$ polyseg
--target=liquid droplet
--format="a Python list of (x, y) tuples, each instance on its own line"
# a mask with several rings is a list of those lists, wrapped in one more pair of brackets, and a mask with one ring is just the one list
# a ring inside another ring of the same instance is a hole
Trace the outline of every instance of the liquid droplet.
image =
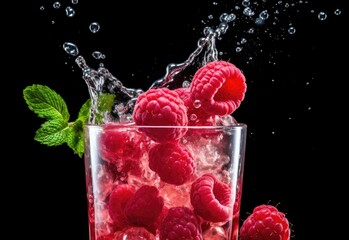
[(197, 119), (197, 115), (195, 114), (191, 114), (189, 117), (190, 121), (196, 121)]
[(246, 7), (250, 6), (250, 1), (248, 0), (243, 0), (242, 2), (242, 6)]
[(335, 15), (340, 15), (341, 14), (341, 10), (340, 9), (336, 9), (334, 12)]
[(99, 23), (95, 22), (92, 22), (89, 26), (89, 28), (92, 33), (96, 33), (100, 30), (100, 26)]
[(288, 30), (289, 35), (290, 34), (294, 34), (296, 31), (297, 30), (293, 27), (290, 27)]
[(249, 7), (247, 7), (243, 10), (243, 14), (250, 17), (251, 16), (253, 16), (255, 14), (253, 10)]
[(92, 56), (96, 59), (105, 59), (105, 55), (98, 51), (94, 51), (92, 54)]
[(63, 45), (63, 49), (69, 54), (73, 56), (77, 56), (79, 53), (78, 47), (74, 44), (70, 42), (65, 42)]
[(193, 103), (194, 108), (200, 108), (201, 106), (201, 101), (199, 100), (195, 100)]
[(319, 12), (318, 17), (318, 19), (322, 21), (326, 19), (327, 18), (327, 14), (324, 12)]
[(61, 7), (61, 3), (59, 2), (54, 2), (53, 5), (54, 10), (55, 9), (59, 9)]
[(188, 81), (183, 81), (182, 86), (184, 88), (189, 88), (190, 84), (190, 82)]
[(66, 7), (65, 11), (67, 16), (69, 17), (73, 17), (75, 14), (75, 10), (71, 7), (67, 6), (69, 7)]
[(267, 11), (268, 10), (263, 10), (259, 15), (260, 18), (264, 20), (268, 19), (269, 15)]
[(235, 51), (236, 49), (236, 52), (241, 52), (242, 51), (242, 47), (236, 47)]

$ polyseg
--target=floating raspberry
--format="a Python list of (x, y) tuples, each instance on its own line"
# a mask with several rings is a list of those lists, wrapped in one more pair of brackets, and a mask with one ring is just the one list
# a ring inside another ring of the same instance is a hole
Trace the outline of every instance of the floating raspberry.
[(135, 193), (135, 189), (129, 185), (125, 184), (121, 184), (123, 185), (117, 185), (116, 187), (110, 195), (109, 202), (109, 214), (114, 223), (115, 228), (117, 229), (121, 229), (128, 225), (127, 220), (124, 214), (124, 210), (127, 203), (133, 196)]
[(106, 161), (114, 164), (119, 172), (130, 172), (136, 175), (140, 175), (140, 170), (139, 165), (140, 159), (147, 145), (145, 136), (144, 136), (138, 132), (130, 130), (126, 131), (121, 128), (117, 128), (118, 124), (114, 123), (108, 123), (104, 126), (104, 130), (101, 134), (100, 141), (101, 158)]
[(245, 76), (242, 73), (236, 66), (231, 63), (224, 61), (214, 61), (208, 63), (202, 67), (195, 73), (190, 87), (191, 97), (193, 101), (200, 103), (203, 110), (213, 115), (227, 115), (232, 113), (239, 107), (245, 96), (246, 88)]
[(126, 204), (124, 212), (127, 219), (133, 226), (143, 226), (145, 227), (155, 223), (162, 211), (164, 204), (164, 200), (159, 194), (159, 190), (153, 186), (144, 185), (139, 188), (130, 200)]
[(185, 146), (178, 143), (169, 142), (167, 143), (161, 143), (153, 146), (149, 151), (149, 168), (158, 174), (162, 181), (172, 184), (176, 185), (180, 185), (188, 181), (193, 174), (195, 170), (195, 165), (194, 160), (191, 153)]
[(214, 222), (225, 222), (232, 219), (233, 211), (233, 205), (231, 197), (231, 190), (230, 186), (224, 183), (220, 182), (211, 174), (205, 174), (200, 177), (192, 184), (190, 192), (191, 203), (194, 208), (195, 213), (202, 217), (204, 220)]
[(240, 229), (240, 240), (290, 240), (290, 232), (289, 223), (284, 213), (280, 212), (276, 207), (269, 205), (262, 205), (255, 207), (252, 213), (243, 223)]
[(169, 209), (168, 213), (163, 222), (161, 223), (159, 237), (160, 235), (160, 240), (177, 240), (182, 239), (203, 240), (200, 226), (199, 221), (192, 210), (186, 207), (174, 207)]
[[(167, 88), (159, 88), (157, 89), (151, 89), (139, 95), (135, 104), (133, 115), (133, 119), (137, 125), (154, 126), (184, 126), (188, 125), (187, 110), (183, 102), (175, 91), (170, 90)], [(143, 131), (151, 138), (155, 141), (161, 142), (177, 140), (183, 136), (186, 132), (186, 128), (150, 128), (152, 129), (142, 128), (141, 130)]]

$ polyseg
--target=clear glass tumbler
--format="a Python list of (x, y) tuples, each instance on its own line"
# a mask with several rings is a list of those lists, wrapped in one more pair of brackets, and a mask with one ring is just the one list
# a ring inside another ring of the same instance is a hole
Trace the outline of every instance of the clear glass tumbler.
[(242, 188), (247, 126), (243, 124), (235, 124), (231, 126), (187, 126), (183, 127), (163, 126), (139, 126), (132, 124), (114, 124), (99, 125), (85, 125), (85, 160), (90, 240), (128, 240), (203, 239), (238, 240), (240, 205)]

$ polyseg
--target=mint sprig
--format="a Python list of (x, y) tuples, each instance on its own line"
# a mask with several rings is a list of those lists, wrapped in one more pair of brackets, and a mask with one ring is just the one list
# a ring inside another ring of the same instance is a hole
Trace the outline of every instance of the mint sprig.
[[(46, 86), (37, 84), (32, 84), (34, 85), (26, 87), (23, 91), (23, 96), (30, 110), (37, 114), (39, 118), (47, 119), (36, 132), (34, 139), (39, 142), (48, 146), (58, 146), (66, 143), (75, 153), (82, 157), (84, 152), (84, 140), (83, 125), (87, 123), (90, 115), (91, 101), (90, 99), (85, 102), (80, 109), (77, 119), (73, 122), (69, 122), (70, 116), (67, 105), (61, 96), (53, 90)], [(102, 94), (99, 100), (97, 110), (100, 112), (110, 111), (115, 97), (113, 94)]]

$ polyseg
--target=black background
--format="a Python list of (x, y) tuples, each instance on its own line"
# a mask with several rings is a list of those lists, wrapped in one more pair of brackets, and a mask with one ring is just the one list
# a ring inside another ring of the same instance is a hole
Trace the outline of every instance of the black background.
[[(43, 121), (29, 110), (23, 98), (23, 88), (33, 84), (41, 84), (49, 86), (62, 96), (68, 106), (72, 122), (76, 118), (79, 108), (89, 97), (86, 85), (73, 57), (63, 51), (62, 44), (66, 41), (75, 43), (91, 67), (97, 68), (100, 61), (92, 58), (91, 53), (97, 49), (107, 56), (102, 62), (127, 87), (147, 89), (154, 80), (164, 76), (167, 63), (182, 63), (193, 52), (205, 26), (216, 27), (220, 13), (231, 11), (240, 1), (190, 1), (135, 2), (107, 1), (81, 1), (77, 4), (61, 0), (61, 9), (52, 9), (53, 1), (37, 1), (15, 2), (8, 17), (4, 37), (10, 41), (3, 46), (6, 54), (3, 82), (10, 85), (3, 90), (4, 121), (10, 123), (5, 130), (7, 138), (4, 151), (12, 150), (3, 160), (11, 165), (2, 168), (5, 176), (3, 197), (8, 200), (13, 235), (38, 239), (88, 239), (88, 233), (83, 159), (74, 154), (67, 146), (47, 147), (33, 140), (36, 131)], [(331, 239), (340, 232), (332, 228), (336, 221), (335, 214), (342, 212), (344, 198), (338, 189), (346, 191), (344, 165), (348, 158), (344, 153), (347, 143), (345, 119), (347, 108), (347, 67), (348, 63), (347, 44), (348, 15), (342, 1), (288, 1), (296, 4), (286, 9), (282, 6), (275, 25), (271, 20), (264, 25), (258, 26), (242, 18), (241, 10), (234, 10), (241, 17), (217, 43), (217, 49), (223, 53), (220, 58), (234, 63), (245, 73), (248, 87), (245, 100), (233, 116), (248, 125), (248, 133), (241, 220), (245, 219), (255, 206), (262, 204), (272, 204), (285, 213), (290, 222), (293, 240), (316, 239), (320, 236)], [(101, 24), (101, 30), (94, 35), (89, 31), (88, 26), (93, 20)], [(64, 8), (69, 5), (76, 10), (75, 16), (70, 18), (65, 15)], [(277, 1), (268, 1), (267, 7), (273, 14)], [(316, 15), (323, 10), (328, 18), (321, 22)], [(290, 26), (296, 27), (296, 33), (291, 35), (286, 32)], [(245, 33), (252, 25), (256, 29), (254, 34)], [(247, 39), (247, 44), (236, 45), (243, 37)], [(334, 15), (335, 8), (342, 10), (340, 15)], [(236, 46), (243, 46), (242, 52), (236, 52)]]

